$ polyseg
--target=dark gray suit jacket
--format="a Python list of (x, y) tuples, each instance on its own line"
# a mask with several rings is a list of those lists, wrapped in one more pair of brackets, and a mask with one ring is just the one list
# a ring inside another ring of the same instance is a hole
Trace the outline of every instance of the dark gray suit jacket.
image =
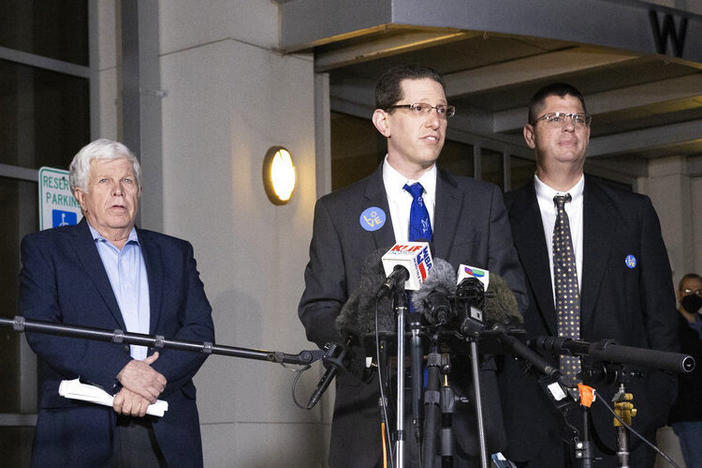
[[(677, 351), (677, 321), (671, 271), (657, 216), (648, 196), (614, 189), (586, 176), (583, 205), (583, 257), (581, 295), (581, 339), (592, 342), (607, 338), (615, 339), (616, 344), (670, 351)], [(533, 182), (523, 188), (506, 194), (505, 198), (516, 246), (526, 276), (530, 305), (524, 316), (528, 336), (557, 335), (557, 315), (554, 307), (547, 251), (542, 221)], [(509, 442), (510, 459), (521, 461), (530, 460), (543, 450), (554, 452), (560, 450), (558, 439), (560, 428), (557, 416), (533, 376), (524, 376), (512, 361), (507, 361), (501, 388)], [(638, 414), (634, 419), (634, 427), (649, 434), (656, 428), (665, 425), (668, 410), (675, 396), (675, 378), (661, 372), (648, 372), (644, 378), (634, 380), (626, 387), (633, 395)], [(598, 432), (608, 446), (615, 446), (612, 416), (596, 404), (592, 413)], [(597, 387), (601, 398), (610, 400), (614, 390), (603, 385)], [(625, 260), (630, 254), (636, 258), (636, 266), (630, 269)], [(548, 432), (556, 447), (545, 447), (549, 439)], [(556, 364), (556, 358), (549, 357)]]
[[(321, 346), (326, 342), (339, 342), (340, 338), (335, 326), (335, 320), (341, 308), (358, 285), (362, 267), (367, 256), (381, 248), (388, 248), (394, 244), (395, 238), (382, 177), (382, 165), (374, 173), (359, 182), (321, 198), (315, 208), (313, 236), (310, 247), (310, 260), (305, 271), (306, 288), (299, 304), (299, 316), (305, 327), (308, 339)], [(491, 184), (464, 177), (455, 177), (439, 169), (437, 177), (436, 200), (434, 218), (432, 255), (447, 260), (455, 267), (462, 263), (488, 269), (501, 275), (515, 292), (521, 305), (526, 306), (523, 277), (512, 242), (508, 220), (499, 188)], [(380, 440), (377, 380), (367, 385), (347, 372), (337, 376), (337, 390), (332, 431), (330, 461), (331, 467), (373, 467), (380, 461)], [(499, 418), (501, 414), (494, 373), (489, 370), (481, 381), (485, 402), (486, 420), (490, 421), (488, 435), (490, 446), (499, 449), (505, 443)], [(457, 451), (474, 455), (479, 452), (475, 436), (477, 431), (471, 418), (456, 417), (454, 427), (458, 440)], [(361, 213), (369, 207), (378, 207), (386, 213), (387, 220), (381, 229), (371, 232), (364, 230), (360, 223)], [(469, 374), (467, 361), (455, 367), (454, 382), (465, 387), (469, 385), (464, 378)]]

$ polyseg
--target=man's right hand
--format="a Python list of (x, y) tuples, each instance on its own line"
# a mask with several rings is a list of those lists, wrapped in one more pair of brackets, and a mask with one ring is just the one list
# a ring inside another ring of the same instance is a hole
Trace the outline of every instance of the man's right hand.
[(138, 360), (132, 360), (117, 374), (117, 380), (126, 388), (146, 399), (151, 403), (155, 403), (158, 397), (163, 391), (166, 385), (167, 381), (165, 377), (150, 366), (158, 359), (160, 353), (156, 352), (142, 361)]
[(122, 388), (114, 397), (113, 404), (113, 409), (119, 414), (135, 417), (144, 417), (149, 405), (148, 401), (135, 393), (126, 388)]

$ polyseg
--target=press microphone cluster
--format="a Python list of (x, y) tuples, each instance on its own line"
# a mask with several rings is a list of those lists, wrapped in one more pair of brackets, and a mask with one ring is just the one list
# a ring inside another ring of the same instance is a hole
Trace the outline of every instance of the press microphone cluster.
[(520, 327), (524, 320), (518, 310), (516, 298), (503, 279), (499, 275), (474, 267), (460, 264), (457, 275), (452, 265), (441, 258), (433, 258), (434, 266), (419, 290), (412, 294), (412, 302), (415, 310), (421, 312), (426, 323), (433, 326), (453, 326), (464, 335), (480, 332), (496, 323), (509, 327)]
[(433, 261), (428, 243), (422, 242), (396, 243), (389, 248), (381, 248), (367, 256), (361, 269), (358, 286), (354, 289), (338, 315), (335, 326), (346, 343), (352, 343), (352, 347), (347, 353), (345, 363), (346, 370), (360, 377), (365, 373), (365, 353), (364, 346), (368, 338), (376, 335), (387, 336), (396, 334), (396, 326), (391, 293), (398, 288), (417, 291), (433, 270)]

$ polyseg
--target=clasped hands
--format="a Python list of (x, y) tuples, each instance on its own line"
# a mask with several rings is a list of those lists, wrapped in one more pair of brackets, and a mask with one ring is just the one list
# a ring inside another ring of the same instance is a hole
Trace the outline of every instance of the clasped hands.
[(122, 389), (114, 396), (113, 409), (119, 414), (143, 418), (149, 405), (155, 402), (166, 386), (167, 381), (164, 376), (152, 368), (151, 364), (158, 359), (160, 353), (156, 352), (143, 360), (132, 360), (117, 374), (117, 380), (122, 384)]

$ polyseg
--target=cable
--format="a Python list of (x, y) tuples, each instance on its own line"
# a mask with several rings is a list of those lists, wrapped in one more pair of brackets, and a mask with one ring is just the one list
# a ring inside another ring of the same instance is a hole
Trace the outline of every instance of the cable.
[(310, 409), (305, 405), (301, 405), (298, 401), (296, 397), (296, 388), (297, 384), (303, 373), (312, 367), (309, 365), (305, 365), (304, 367), (297, 369), (292, 369), (291, 371), (296, 374), (292, 384), (292, 398), (295, 404), (301, 409), (306, 409), (304, 410)]
[(385, 427), (385, 423), (381, 421), (381, 432), (382, 448), (383, 464), (383, 468), (387, 468), (387, 448), (386, 444)]
[(622, 425), (624, 427), (659, 454), (671, 465), (676, 468), (682, 468), (674, 462), (671, 458), (634, 429), (623, 421), (621, 417), (601, 398), (596, 398), (595, 401), (601, 402), (607, 409)]

